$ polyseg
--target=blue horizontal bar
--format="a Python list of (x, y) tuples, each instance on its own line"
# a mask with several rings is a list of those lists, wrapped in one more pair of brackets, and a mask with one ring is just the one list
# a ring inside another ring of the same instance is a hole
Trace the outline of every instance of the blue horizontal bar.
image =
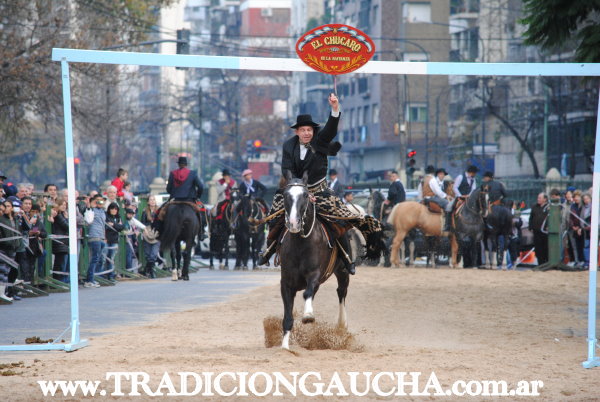
[(0, 345), (0, 351), (45, 351), (56, 350), (73, 351), (83, 347), (88, 346), (88, 340), (82, 340), (77, 343), (57, 343), (35, 344), (13, 345)]
[(52, 52), (52, 61), (61, 61), (64, 59), (68, 62), (134, 65), (173, 67), (206, 68), (239, 69), (240, 57), (214, 56), (182, 55), (173, 55), (149, 53), (106, 51), (87, 50), (54, 48)]
[[(247, 62), (265, 60), (269, 58), (226, 56), (191, 55), (172, 55), (152, 53), (124, 52), (54, 48), (52, 54), (52, 60), (57, 61), (92, 63), (159, 66), (170, 67), (233, 69), (248, 69)], [(455, 62), (428, 62), (424, 63), (427, 67), (426, 71), (405, 72), (401, 74), (461, 75), (504, 76), (600, 76), (600, 63), (477, 63)], [(371, 61), (366, 66), (373, 65), (384, 66), (374, 74), (389, 74), (394, 73), (394, 63), (405, 64), (405, 62)], [(296, 65), (298, 58), (278, 58), (269, 60), (285, 63), (290, 61), (289, 68), (276, 68), (281, 71), (301, 71)]]
[(600, 63), (477, 63), (455, 62), (431, 62), (427, 64), (427, 73), (434, 75), (473, 75), (496, 76), (600, 76)]

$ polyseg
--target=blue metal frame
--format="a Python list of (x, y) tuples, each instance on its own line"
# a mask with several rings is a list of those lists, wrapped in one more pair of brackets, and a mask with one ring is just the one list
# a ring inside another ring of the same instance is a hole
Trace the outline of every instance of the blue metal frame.
[[(87, 345), (87, 340), (80, 340), (79, 320), (76, 225), (75, 202), (75, 187), (69, 70), (67, 62), (74, 62), (203, 68), (281, 71), (313, 71), (298, 59), (191, 55), (171, 55), (147, 53), (100, 51), (54, 48), (52, 54), (52, 60), (61, 62), (64, 106), (65, 137), (69, 210), (70, 265), (71, 304), (71, 342), (67, 344), (21, 345), (0, 345), (0, 351), (35, 350), (59, 350), (72, 351)], [(371, 61), (356, 72), (378, 74), (453, 75), (510, 76), (600, 76), (600, 63), (489, 63), (403, 62)], [(581, 364), (587, 368), (600, 366), (600, 359), (596, 355), (596, 295), (597, 279), (599, 206), (600, 192), (600, 163), (594, 163), (593, 196), (592, 219), (588, 306), (588, 359)], [(600, 155), (600, 100), (599, 98), (595, 155)]]

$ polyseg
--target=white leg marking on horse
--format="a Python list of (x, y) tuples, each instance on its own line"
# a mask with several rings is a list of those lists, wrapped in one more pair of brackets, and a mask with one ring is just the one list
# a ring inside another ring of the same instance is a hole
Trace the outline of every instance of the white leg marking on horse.
[(284, 334), (282, 343), (281, 347), (284, 349), (290, 350), (289, 349), (289, 345), (290, 331), (286, 331)]
[(172, 272), (172, 281), (177, 281), (178, 279), (178, 273), (176, 269), (173, 269)]
[(338, 327), (347, 329), (347, 317), (346, 313), (345, 300), (343, 300), (339, 305), (339, 306)]
[(492, 251), (491, 253), (490, 260), (490, 267), (493, 268), (497, 268), (497, 252)]
[(305, 300), (305, 304), (303, 318), (303, 322), (310, 322), (314, 321), (314, 317), (312, 303), (312, 297), (310, 297)]

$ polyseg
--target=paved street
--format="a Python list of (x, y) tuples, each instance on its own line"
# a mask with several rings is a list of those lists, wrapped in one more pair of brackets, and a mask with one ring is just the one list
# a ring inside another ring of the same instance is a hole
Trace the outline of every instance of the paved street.
[[(191, 274), (189, 282), (179, 281), (174, 283), (168, 278), (120, 282), (115, 286), (89, 289), (80, 287), (80, 307), (81, 337), (86, 338), (106, 333), (116, 326), (138, 324), (156, 319), (158, 314), (185, 310), (225, 300), (230, 296), (243, 293), (266, 284), (276, 283), (279, 279), (279, 272), (225, 271), (211, 271), (202, 268), (198, 273)], [(37, 336), (43, 339), (55, 338), (68, 326), (70, 318), (70, 293), (54, 293), (47, 297), (25, 298), (8, 306), (0, 306), (0, 320), (3, 324), (0, 333), (0, 345), (23, 344), (26, 337)], [(66, 337), (71, 337), (69, 332)]]

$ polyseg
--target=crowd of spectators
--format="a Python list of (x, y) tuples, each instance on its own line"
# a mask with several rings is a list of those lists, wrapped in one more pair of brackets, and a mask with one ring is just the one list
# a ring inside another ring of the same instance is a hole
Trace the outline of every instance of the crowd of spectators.
[(539, 265), (543, 264), (548, 262), (548, 218), (550, 202), (560, 205), (561, 217), (560, 222), (561, 254), (562, 260), (572, 266), (587, 270), (590, 260), (590, 247), (592, 192), (591, 188), (586, 192), (570, 187), (562, 193), (557, 189), (551, 189), (549, 196), (545, 193), (540, 193), (537, 198), (537, 203), (532, 207), (529, 228), (533, 231), (535, 252)]
[[(12, 184), (0, 170), (0, 303), (10, 303), (20, 299), (20, 284), (32, 285), (36, 268), (38, 277), (43, 278), (49, 273), (54, 280), (69, 284), (69, 240), (68, 193), (66, 189), (59, 190), (55, 184), (50, 183), (45, 185), (42, 192), (37, 192), (32, 183)], [(155, 198), (150, 196), (147, 207), (141, 215), (142, 223), (136, 219), (137, 208), (128, 178), (128, 172), (124, 169), (119, 169), (115, 178), (103, 192), (95, 190), (81, 196), (76, 190), (76, 223), (78, 234), (78, 248), (85, 239), (89, 248), (90, 258), (83, 286), (87, 288), (100, 287), (96, 279), (100, 276), (112, 282), (117, 278), (114, 261), (121, 233), (125, 241), (125, 252), (126, 269), (133, 271), (137, 252), (139, 234), (156, 218), (157, 207)], [(143, 271), (154, 278), (153, 266), (158, 262), (158, 240), (150, 238), (143, 243), (147, 263)], [(53, 261), (48, 268), (46, 261)], [(121, 213), (122, 206), (124, 210), (123, 219)]]

